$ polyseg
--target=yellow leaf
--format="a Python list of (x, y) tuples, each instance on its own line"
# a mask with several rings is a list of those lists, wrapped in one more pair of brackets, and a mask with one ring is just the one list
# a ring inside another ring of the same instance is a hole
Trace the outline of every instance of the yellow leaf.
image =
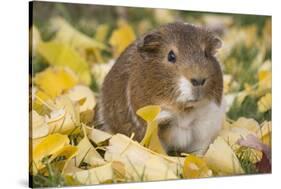
[(66, 145), (54, 154), (53, 155), (51, 159), (50, 157), (50, 161), (54, 160), (57, 157), (62, 157), (65, 159), (63, 160), (62, 161), (61, 170), (59, 170), (63, 173), (67, 165), (70, 161), (72, 158), (76, 156), (78, 152), (78, 148), (75, 146), (70, 145)]
[(248, 91), (244, 90), (242, 91), (241, 91), (237, 94), (236, 101), (238, 106), (241, 106), (247, 96), (251, 95), (250, 94)]
[(123, 181), (123, 182), (125, 181), (126, 173), (125, 165), (122, 162), (118, 161), (112, 161), (112, 168), (114, 173), (114, 177), (115, 181)]
[[(51, 99), (51, 97), (47, 94), (41, 90), (36, 90), (34, 99), (37, 103), (42, 104), (42, 102), (46, 102), (46, 101)], [(38, 98), (41, 100), (36, 99)]]
[(181, 174), (182, 166), (184, 158), (180, 157), (171, 157), (157, 153), (149, 149), (144, 147), (137, 142), (134, 141), (128, 137), (124, 135), (120, 134), (115, 134), (117, 135), (113, 135), (109, 141), (109, 146), (108, 146), (104, 156), (106, 161), (120, 161), (125, 165), (126, 169), (126, 174), (131, 178), (135, 179), (140, 179), (140, 175), (143, 175), (143, 180), (156, 180), (171, 179), (175, 179), (179, 178), (177, 175)]
[(95, 143), (95, 144), (99, 144), (111, 138), (113, 136), (108, 133), (97, 129), (91, 128), (88, 127), (87, 130), (88, 135), (89, 139)]
[(229, 74), (225, 75), (227, 74), (223, 75), (223, 85), (224, 93), (228, 93), (230, 91), (231, 87), (230, 87), (232, 80), (232, 75)]
[(90, 37), (80, 32), (71, 26), (67, 21), (60, 17), (56, 17), (51, 20), (51, 25), (56, 32), (57, 30), (54, 41), (61, 42), (62, 42), (71, 46), (75, 48), (92, 49), (96, 49), (96, 48), (100, 49), (104, 49), (107, 47), (102, 43), (96, 41)]
[(270, 60), (266, 60), (261, 66), (258, 71), (258, 80), (259, 78), (258, 85), (258, 91), (256, 91), (260, 94), (264, 94), (263, 92), (267, 90), (272, 88), (272, 74), (271, 65), (272, 65)]
[[(222, 130), (219, 135), (220, 136), (229, 144), (231, 148), (235, 151), (236, 155), (241, 154), (241, 147), (238, 143), (237, 145), (238, 140), (243, 139), (244, 139), (250, 134), (258, 137), (257, 133), (260, 129), (258, 122), (253, 119), (249, 118), (241, 117), (235, 122), (231, 124), (229, 128), (225, 129)], [(261, 159), (262, 153), (254, 149), (246, 149), (247, 151), (247, 158), (253, 163), (255, 163)], [(240, 156), (243, 157), (245, 156)]]
[(258, 108), (259, 112), (263, 112), (262, 113), (267, 111), (271, 109), (272, 105), (272, 97), (271, 93), (269, 93), (265, 94), (263, 97), (262, 96), (258, 102)]
[(57, 133), (48, 136), (36, 146), (33, 152), (33, 160), (35, 161), (40, 160), (44, 157), (52, 154), (55, 153), (61, 149), (64, 145), (69, 143), (69, 140), (67, 136), (65, 135), (57, 134)]
[(72, 48), (71, 47), (59, 42), (52, 41), (50, 42), (43, 42), (38, 45), (38, 51), (40, 54), (42, 56), (47, 60), (50, 65), (65, 67), (67, 67), (74, 71), (78, 76), (80, 81), (85, 84), (89, 85), (91, 81), (91, 77), (88, 63)]
[(255, 133), (260, 127), (259, 126), (258, 122), (255, 120), (251, 118), (240, 117), (237, 121), (232, 124), (232, 127), (235, 127), (244, 128), (250, 131)]
[(141, 142), (141, 144), (156, 152), (163, 154), (167, 154), (166, 153), (161, 144), (159, 139), (158, 132), (158, 124), (156, 118), (160, 112), (161, 110), (160, 106), (154, 105), (149, 105), (142, 108), (141, 108), (136, 112), (138, 116), (139, 116), (147, 122), (147, 127), (145, 135)]
[[(101, 50), (107, 49), (108, 47), (99, 41), (92, 38), (84, 34), (73, 27), (65, 20), (62, 18), (58, 17), (51, 20), (51, 26), (56, 30), (57, 30), (55, 37), (53, 41), (63, 43), (71, 47), (77, 51), (83, 58), (89, 62), (93, 61), (96, 62), (103, 62), (103, 60), (101, 54)], [(105, 32), (102, 34), (106, 35), (106, 31), (104, 28), (103, 31), (95, 31), (98, 32)], [(98, 27), (97, 30), (99, 29)]]
[(56, 109), (51, 112), (50, 117), (46, 115), (48, 126), (49, 124), (50, 129), (49, 129), (51, 133), (59, 132), (64, 134), (68, 134), (69, 132), (73, 132), (74, 130), (80, 126), (79, 105), (74, 103), (70, 100), (70, 98), (65, 95), (63, 95), (56, 98), (54, 106)]
[(134, 32), (131, 26), (126, 23), (122, 23), (116, 30), (114, 30), (109, 40), (110, 45), (114, 46), (113, 47), (114, 53), (114, 57), (118, 57), (129, 44), (134, 41), (136, 37), (135, 36)]
[(188, 155), (185, 159), (183, 169), (183, 174), (184, 178), (199, 178), (208, 177), (212, 176), (212, 172), (208, 167), (206, 163), (203, 159), (198, 157), (194, 155)]
[(107, 36), (109, 30), (109, 26), (105, 24), (102, 24), (98, 26), (96, 30), (95, 39), (99, 41), (100, 42), (104, 42)]
[[(70, 89), (71, 88), (76, 85), (78, 81), (76, 77), (73, 72), (72, 73), (69, 69), (57, 68), (50, 67), (42, 72), (36, 74), (34, 81), (37, 86), (44, 91), (44, 93), (48, 95), (53, 98), (61, 94), (66, 90)], [(47, 99), (47, 96), (42, 97)]]
[(205, 160), (209, 168), (210, 168), (214, 171), (222, 175), (228, 175), (243, 174), (244, 172), (237, 157), (229, 145), (225, 142), (223, 138), (219, 136), (219, 137), (216, 138), (214, 142), (210, 145), (208, 150), (204, 156), (204, 160)]
[(32, 151), (33, 173), (40, 169), (44, 167), (42, 163), (42, 159), (45, 157), (47, 157), (56, 153), (60, 150), (67, 144), (69, 143), (69, 140), (67, 136), (66, 135), (56, 134), (49, 135), (38, 143)]
[(158, 135), (158, 128), (157, 128), (153, 131), (155, 132), (152, 132), (148, 147), (150, 149), (158, 153), (166, 155), (166, 151), (163, 148), (162, 144), (160, 142)]
[(221, 131), (220, 130), (219, 136), (223, 138), (233, 149), (234, 147), (234, 146), (238, 140), (242, 138), (246, 138), (246, 137), (248, 134), (252, 134), (252, 132), (251, 132), (245, 128), (234, 127), (230, 127), (232, 128), (224, 129)]
[(92, 67), (91, 71), (99, 87), (101, 87), (105, 77), (112, 67), (114, 63), (114, 60), (109, 61), (108, 63), (104, 64), (94, 64)]
[(271, 146), (271, 141), (272, 129), (272, 125), (271, 121), (265, 121), (261, 124), (261, 128), (259, 130), (258, 129), (256, 133), (257, 133), (258, 138), (260, 138), (263, 143), (269, 145), (267, 146)]
[(36, 111), (32, 110), (31, 114), (32, 118), (32, 124), (30, 128), (32, 132), (31, 135), (33, 139), (43, 137), (47, 135), (48, 135), (49, 131), (49, 128), (44, 117), (38, 114)]
[(91, 165), (95, 165), (95, 166), (99, 165), (103, 165), (105, 162), (103, 159), (95, 149), (86, 136), (79, 142), (78, 146), (77, 144), (78, 150), (78, 156), (77, 154), (75, 161), (77, 162), (75, 163), (78, 167), (83, 161)]
[(150, 105), (146, 106), (137, 110), (136, 114), (146, 121), (149, 122), (154, 121), (159, 113), (160, 113), (161, 110), (160, 106), (156, 105)]
[(81, 85), (76, 85), (76, 86), (70, 89), (66, 94), (72, 101), (76, 102), (82, 99), (86, 99), (85, 100), (82, 104), (79, 109), (80, 109), (80, 113), (89, 110), (93, 110), (96, 104), (96, 100), (94, 94), (89, 87)]
[(32, 39), (32, 43), (30, 43), (32, 46), (32, 55), (35, 55), (38, 44), (42, 41), (40, 33), (37, 27), (33, 25), (30, 31), (31, 33), (30, 32), (31, 36), (30, 39)]
[(112, 167), (112, 163), (108, 163), (104, 165), (94, 168), (92, 168), (88, 170), (84, 170), (71, 173), (67, 174), (71, 176), (80, 183), (86, 185), (94, 184), (109, 183), (107, 182), (112, 183), (114, 178), (114, 172)]

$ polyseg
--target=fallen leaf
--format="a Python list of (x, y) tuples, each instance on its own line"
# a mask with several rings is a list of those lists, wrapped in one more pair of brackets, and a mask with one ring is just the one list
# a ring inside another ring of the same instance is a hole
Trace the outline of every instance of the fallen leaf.
[(90, 140), (94, 142), (94, 143), (98, 145), (99, 144), (111, 138), (112, 136), (111, 134), (107, 134), (109, 133), (96, 129), (92, 128), (88, 130), (88, 136)]
[(260, 129), (259, 124), (258, 122), (251, 118), (240, 117), (239, 119), (232, 124), (232, 127), (244, 128), (250, 131), (251, 132), (257, 133), (255, 132)]
[(107, 74), (110, 70), (114, 64), (115, 62), (115, 60), (111, 60), (107, 63), (103, 64), (94, 64), (92, 67), (91, 71), (93, 76), (94, 76), (95, 80), (97, 83), (99, 87), (101, 87), (105, 77), (106, 77)]
[(74, 130), (80, 126), (79, 105), (72, 102), (68, 96), (64, 95), (57, 97), (53, 106), (56, 108), (47, 118), (47, 122), (49, 126), (50, 133), (61, 132), (59, 133), (67, 134), (74, 131)]
[(63, 147), (69, 143), (69, 140), (67, 136), (56, 133), (56, 134), (49, 135), (37, 144), (32, 151), (32, 158), (31, 158), (33, 166), (33, 172), (36, 172), (45, 166), (43, 164), (42, 161), (45, 156), (46, 157), (50, 156), (56, 153), (62, 149)]
[[(52, 41), (48, 42), (43, 42), (39, 44), (37, 49), (38, 49), (39, 54), (45, 58), (50, 65), (63, 67), (67, 67), (74, 71), (77, 75), (78, 76), (80, 81), (84, 84), (89, 85), (91, 81), (90, 69), (88, 64), (75, 50), (63, 43)], [(53, 85), (57, 82), (53, 81), (55, 82), (50, 83), (50, 85)]]
[(32, 124), (30, 128), (32, 132), (31, 135), (33, 139), (38, 138), (44, 137), (44, 136), (48, 135), (49, 131), (49, 128), (44, 117), (38, 114), (36, 111), (32, 110), (31, 114), (30, 112), (32, 119)]
[(112, 162), (106, 164), (105, 165), (94, 168), (92, 168), (88, 170), (84, 170), (71, 173), (67, 174), (70, 175), (76, 180), (80, 183), (86, 185), (95, 184), (108, 183), (112, 183), (114, 180), (114, 171)]
[(145, 135), (140, 144), (141, 144), (156, 152), (163, 154), (167, 154), (166, 153), (161, 144), (159, 139), (158, 132), (158, 124), (156, 119), (161, 110), (160, 106), (154, 105), (150, 105), (146, 106), (137, 110), (136, 114), (146, 121), (147, 123), (147, 127)]
[(249, 135), (244, 139), (241, 139), (237, 141), (238, 144), (242, 146), (253, 148), (260, 151), (264, 152), (264, 153), (271, 162), (271, 150), (268, 146), (264, 144), (255, 136), (251, 134)]
[(245, 139), (241, 139), (237, 142), (239, 145), (251, 148), (258, 150), (262, 152), (262, 156), (261, 160), (256, 163), (256, 167), (258, 168), (259, 172), (264, 173), (270, 173), (271, 171), (271, 150), (269, 146), (262, 143), (256, 136), (252, 135), (248, 135)]
[(96, 166), (105, 164), (105, 162), (98, 152), (95, 149), (86, 136), (79, 142), (78, 146), (77, 144), (78, 150), (78, 154), (75, 159), (75, 163), (77, 167), (78, 166), (83, 162), (84, 162), (93, 166)]
[(241, 166), (239, 161), (234, 152), (229, 145), (225, 142), (223, 138), (219, 136), (215, 140), (209, 147), (209, 148), (203, 158), (206, 162), (209, 168), (210, 168), (214, 171), (222, 175), (233, 175), (241, 174), (245, 173)]
[(272, 129), (272, 125), (271, 121), (264, 121), (261, 125), (260, 129), (259, 130), (258, 129), (256, 133), (260, 140), (265, 144), (271, 147), (271, 141)]
[(30, 30), (31, 34), (30, 32), (31, 36), (30, 39), (32, 39), (32, 43), (30, 43), (32, 46), (32, 55), (34, 56), (36, 53), (37, 48), (38, 44), (42, 41), (40, 33), (37, 27), (33, 25)]
[(260, 94), (264, 94), (264, 91), (268, 91), (267, 90), (272, 88), (272, 70), (271, 66), (272, 64), (270, 60), (267, 60), (261, 65), (258, 71), (258, 89), (257, 93)]
[[(71, 88), (77, 84), (78, 80), (75, 74), (70, 70), (65, 68), (51, 67), (35, 75), (34, 82), (37, 87), (44, 91), (44, 93), (41, 93), (41, 97), (44, 101), (44, 99), (48, 99), (48, 95), (52, 98), (54, 98), (61, 94), (65, 91)], [(36, 94), (39, 95), (40, 97), (40, 94)], [(37, 92), (40, 93), (40, 91)]]
[(259, 112), (263, 112), (262, 113), (266, 112), (271, 109), (272, 105), (272, 97), (271, 93), (266, 93), (263, 97), (262, 96), (258, 102), (258, 108)]
[(63, 174), (66, 167), (72, 158), (76, 156), (78, 152), (78, 148), (75, 146), (69, 145), (67, 145), (65, 146), (55, 153), (53, 155), (51, 159), (50, 157), (50, 162), (54, 160), (55, 158), (59, 157), (63, 158), (63, 160), (59, 162), (63, 162), (61, 164), (61, 166), (60, 170)]
[(134, 180), (144, 179), (145, 180), (153, 180), (174, 179), (179, 178), (178, 175), (181, 174), (184, 158), (178, 157), (171, 157), (159, 154), (146, 148), (124, 135), (118, 134), (113, 135), (109, 141), (109, 145), (106, 149), (105, 156), (104, 156), (106, 161), (120, 161), (125, 165), (126, 169), (126, 175)]
[(118, 57), (129, 44), (134, 41), (136, 37), (134, 32), (131, 26), (124, 22), (121, 22), (120, 26), (115, 30), (113, 32), (109, 40), (110, 45), (112, 45), (114, 52), (114, 57)]
[(68, 90), (66, 94), (72, 101), (76, 102), (82, 99), (85, 99), (83, 103), (81, 104), (80, 105), (80, 109), (79, 107), (80, 113), (89, 110), (93, 110), (96, 104), (96, 100), (94, 95), (90, 88), (86, 86), (80, 85), (76, 85), (76, 86)]
[(219, 136), (223, 138), (232, 148), (233, 150), (233, 145), (236, 144), (236, 143), (239, 139), (244, 138), (248, 135), (254, 132), (251, 132), (245, 128), (237, 127), (232, 127), (230, 128), (221, 130), (219, 134)]
[(102, 24), (98, 26), (96, 30), (95, 37), (96, 40), (100, 42), (104, 42), (108, 34), (109, 30), (109, 25), (105, 24)]
[(185, 159), (183, 169), (183, 174), (184, 178), (201, 178), (208, 177), (212, 176), (212, 172), (208, 167), (205, 161), (201, 158), (194, 155), (188, 155)]

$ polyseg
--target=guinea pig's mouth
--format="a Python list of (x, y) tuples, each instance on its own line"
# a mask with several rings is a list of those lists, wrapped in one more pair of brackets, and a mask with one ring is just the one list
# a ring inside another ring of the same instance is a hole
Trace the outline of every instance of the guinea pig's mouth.
[(199, 106), (201, 105), (199, 104), (202, 104), (204, 100), (202, 99), (197, 99), (193, 100), (189, 100), (184, 103), (183, 110), (186, 111), (190, 111)]

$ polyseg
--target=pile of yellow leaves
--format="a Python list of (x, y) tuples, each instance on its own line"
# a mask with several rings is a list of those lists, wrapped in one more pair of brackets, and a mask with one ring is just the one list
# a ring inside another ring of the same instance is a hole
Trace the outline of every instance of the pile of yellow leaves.
[[(266, 121), (260, 124), (253, 119), (242, 117), (235, 121), (226, 118), (223, 123), (221, 131), (204, 155), (183, 154), (178, 157), (168, 156), (162, 147), (157, 134), (158, 126), (156, 118), (162, 109), (156, 105), (145, 106), (135, 113), (147, 122), (147, 128), (143, 140), (139, 143), (134, 140), (134, 132), (131, 137), (120, 134), (112, 135), (96, 128), (92, 125), (97, 99), (96, 95), (89, 87), (93, 77), (99, 86), (115, 60), (108, 61), (112, 63), (102, 64), (103, 59), (100, 52), (109, 48), (102, 43), (107, 26), (101, 25), (93, 39), (78, 31), (61, 18), (56, 18), (51, 22), (56, 32), (55, 38), (46, 42), (41, 39), (40, 33), (34, 25), (32, 29), (33, 41), (32, 40), (33, 53), (42, 56), (50, 66), (32, 77), (32, 109), (30, 113), (30, 174), (34, 176), (41, 175), (48, 177), (55, 171), (64, 178), (66, 186), (80, 184), (84, 185), (105, 183), (162, 180), (185, 178), (198, 178), (214, 176), (244, 174), (249, 172), (245, 164), (253, 165), (255, 172), (271, 172), (271, 121)], [(231, 75), (224, 75), (224, 88), (229, 107), (235, 97), (241, 104), (247, 95), (258, 95), (260, 99), (258, 103), (259, 112), (265, 112), (271, 109), (271, 62), (267, 61), (262, 64), (258, 72), (259, 83), (254, 86), (246, 85), (244, 90), (236, 93), (228, 92), (236, 84)], [(112, 33), (109, 42), (115, 59), (135, 38), (135, 34), (132, 28), (126, 23), (122, 21)]]

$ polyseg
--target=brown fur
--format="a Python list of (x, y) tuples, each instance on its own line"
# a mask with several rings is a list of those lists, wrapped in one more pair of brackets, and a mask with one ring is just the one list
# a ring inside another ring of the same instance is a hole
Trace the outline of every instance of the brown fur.
[[(199, 99), (204, 98), (215, 101), (217, 104), (221, 104), (223, 86), (221, 69), (219, 64), (214, 55), (217, 49), (221, 47), (221, 41), (210, 32), (202, 28), (187, 24), (179, 23), (172, 23), (160, 27), (146, 34), (131, 44), (120, 56), (106, 77), (102, 86), (101, 97), (99, 104), (98, 119), (103, 125), (102, 129), (115, 133), (122, 133), (129, 136), (135, 132), (135, 139), (139, 141), (143, 138), (146, 127), (144, 121), (137, 117), (135, 113), (139, 108), (152, 104), (170, 108), (177, 112), (186, 111), (192, 111), (192, 108), (187, 110), (188, 105), (192, 104), (192, 102), (180, 103), (176, 102), (176, 98), (179, 93), (176, 82), (179, 76), (182, 75), (188, 79), (195, 78), (207, 78), (206, 84), (199, 89), (193, 92), (200, 94)], [(168, 63), (167, 56), (170, 49), (174, 51), (177, 59), (175, 64)], [(136, 117), (140, 124), (136, 125), (133, 117)], [(129, 111), (128, 104), (131, 104), (132, 112)]]

